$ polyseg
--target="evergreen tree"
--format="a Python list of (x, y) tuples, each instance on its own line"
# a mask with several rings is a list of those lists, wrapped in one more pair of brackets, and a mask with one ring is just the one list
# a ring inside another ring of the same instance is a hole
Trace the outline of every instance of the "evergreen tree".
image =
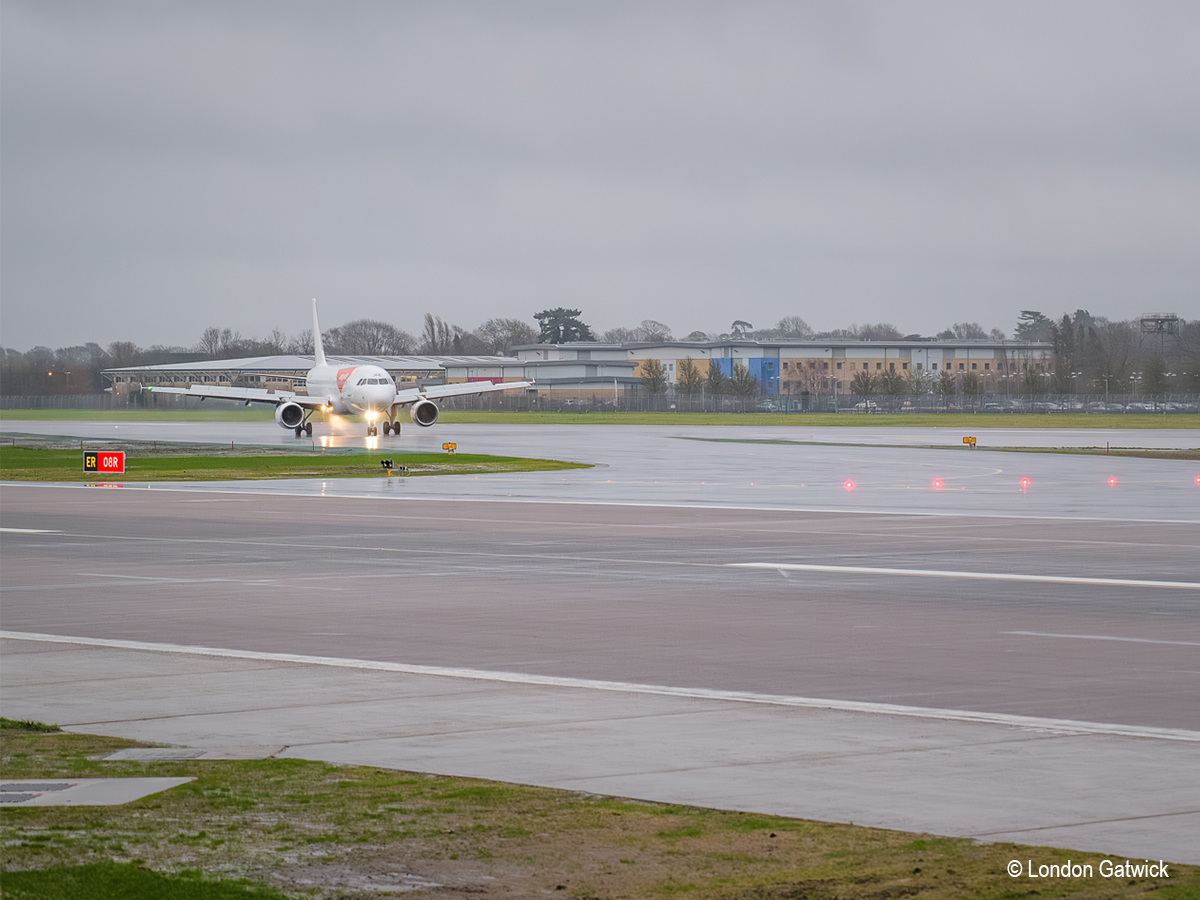
[(677, 378), (677, 387), (681, 393), (688, 395), (699, 393), (703, 382), (703, 378), (691, 357), (688, 357), (678, 363)]
[(589, 326), (580, 320), (581, 311), (577, 309), (560, 308), (535, 313), (534, 318), (539, 322), (540, 330), (539, 343), (563, 343), (596, 340)]
[(656, 359), (648, 359), (641, 363), (641, 373), (640, 380), (647, 393), (654, 395), (662, 394), (666, 391), (667, 383), (666, 374), (661, 362)]
[(710, 358), (707, 376), (708, 389), (708, 393), (719, 395), (728, 393), (729, 384), (729, 380), (724, 374), (717, 360)]

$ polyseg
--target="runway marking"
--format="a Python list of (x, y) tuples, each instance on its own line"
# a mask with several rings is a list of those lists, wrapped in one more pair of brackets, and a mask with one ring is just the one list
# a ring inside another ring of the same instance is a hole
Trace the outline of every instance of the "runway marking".
[(56, 530), (30, 529), (4, 527), (0, 527), (0, 533), (36, 534), (60, 534), (63, 532)]
[(1009, 635), (1034, 636), (1056, 638), (1127, 642), (1174, 645), (1200, 647), (1200, 642), (1179, 641), (1128, 637), (1114, 636), (1067, 634), (1045, 633), (1026, 631), (1010, 631), (1001, 633)]
[(431, 494), (402, 495), (377, 493), (365, 494), (322, 489), (306, 491), (223, 486), (213, 487), (206, 484), (130, 482), (112, 485), (0, 481), (0, 486), (11, 487), (77, 489), (129, 489), (137, 491), (249, 494), (260, 496), (327, 499), (457, 503), (514, 503), (577, 506), (599, 506), (696, 510), (775, 512), (800, 512), (833, 514), (964, 519), (1009, 519), (1020, 520), (1189, 525), (1200, 525), (1200, 518), (1185, 519), (1137, 518), (1118, 516), (1070, 516), (1017, 513), (998, 513), (983, 509), (970, 511), (907, 510), (839, 507), (749, 505), (730, 503), (679, 502), (652, 502), (628, 500), (557, 499), (546, 497), (503, 495), (450, 496)]
[(727, 567), (796, 571), (948, 578), (958, 579), (1111, 586), (1146, 588), (1167, 588), (1191, 590), (1200, 590), (1200, 583), (1187, 582), (1092, 578), (1079, 576), (1033, 575), (891, 568), (755, 562), (757, 563), (726, 563)]
[(128, 575), (79, 572), (80, 576), (130, 580), (160, 584), (190, 584), (213, 583), (230, 583), (250, 585), (263, 585), (276, 583), (276, 579), (262, 579), (246, 580), (215, 577), (211, 578), (183, 578), (136, 576)]
[(114, 639), (80, 637), (39, 633), (0, 631), (0, 639), (79, 645), (115, 649), (274, 662), (514, 684), (663, 696), (717, 701), (966, 722), (1041, 730), (1064, 734), (1088, 734), (1200, 742), (1200, 731), (1067, 720), (1005, 714), (917, 707), (881, 703), (812, 698), (712, 689), (679, 687), (451, 667), (431, 666), (349, 658), (342, 658)]

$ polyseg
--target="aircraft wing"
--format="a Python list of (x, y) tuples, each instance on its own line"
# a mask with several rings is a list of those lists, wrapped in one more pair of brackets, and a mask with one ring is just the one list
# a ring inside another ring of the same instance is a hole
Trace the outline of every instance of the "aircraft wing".
[(467, 395), (531, 387), (534, 382), (511, 382), (493, 383), (489, 381), (434, 385), (397, 391), (394, 403), (401, 405), (411, 404), (424, 399), (435, 400), (446, 397)]
[(307, 408), (319, 408), (326, 402), (320, 398), (297, 394), (290, 391), (271, 391), (261, 388), (250, 388), (215, 386), (193, 386), (187, 388), (150, 386), (145, 389), (150, 392), (174, 394), (202, 398), (214, 398), (278, 404), (284, 402), (292, 402)]

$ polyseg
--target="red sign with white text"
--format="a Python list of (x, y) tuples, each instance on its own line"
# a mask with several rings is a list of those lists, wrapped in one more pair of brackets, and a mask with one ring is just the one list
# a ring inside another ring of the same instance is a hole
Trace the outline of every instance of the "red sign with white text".
[(89, 451), (84, 454), (84, 472), (125, 473), (125, 453), (121, 451)]

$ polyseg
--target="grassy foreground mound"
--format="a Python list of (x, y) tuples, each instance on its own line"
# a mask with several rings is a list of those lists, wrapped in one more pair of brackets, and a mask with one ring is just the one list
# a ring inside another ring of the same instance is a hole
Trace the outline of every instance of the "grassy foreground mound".
[(83, 471), (83, 452), (78, 450), (0, 446), (0, 479), (13, 481), (92, 482), (198, 481), (296, 478), (332, 478), (378, 476), (384, 474), (379, 461), (389, 457), (398, 466), (405, 466), (409, 476), (530, 472), (585, 468), (586, 464), (554, 460), (467, 454), (410, 453), (385, 450), (371, 452), (291, 455), (270, 453), (221, 453), (194, 455), (145, 449), (127, 452), (126, 469), (124, 474), (88, 473)]
[[(1200, 868), (1170, 865), (1168, 878), (1012, 878), (1005, 868), (1014, 859), (1049, 865), (1085, 861), (1097, 867), (1103, 855), (921, 835), (872, 828), (643, 802), (566, 791), (302, 760), (105, 762), (92, 757), (137, 743), (117, 738), (6, 729), (0, 732), (0, 773), (7, 778), (134, 776), (194, 776), (196, 781), (119, 807), (0, 807), (3, 897), (256, 897), (365, 898), (412, 890), (437, 897), (530, 896), (544, 893), (569, 898), (674, 897), (751, 900), (1006, 897), (1030, 896), (1195, 898), (1200, 896)], [(245, 879), (265, 887), (257, 894), (248, 891)]]

